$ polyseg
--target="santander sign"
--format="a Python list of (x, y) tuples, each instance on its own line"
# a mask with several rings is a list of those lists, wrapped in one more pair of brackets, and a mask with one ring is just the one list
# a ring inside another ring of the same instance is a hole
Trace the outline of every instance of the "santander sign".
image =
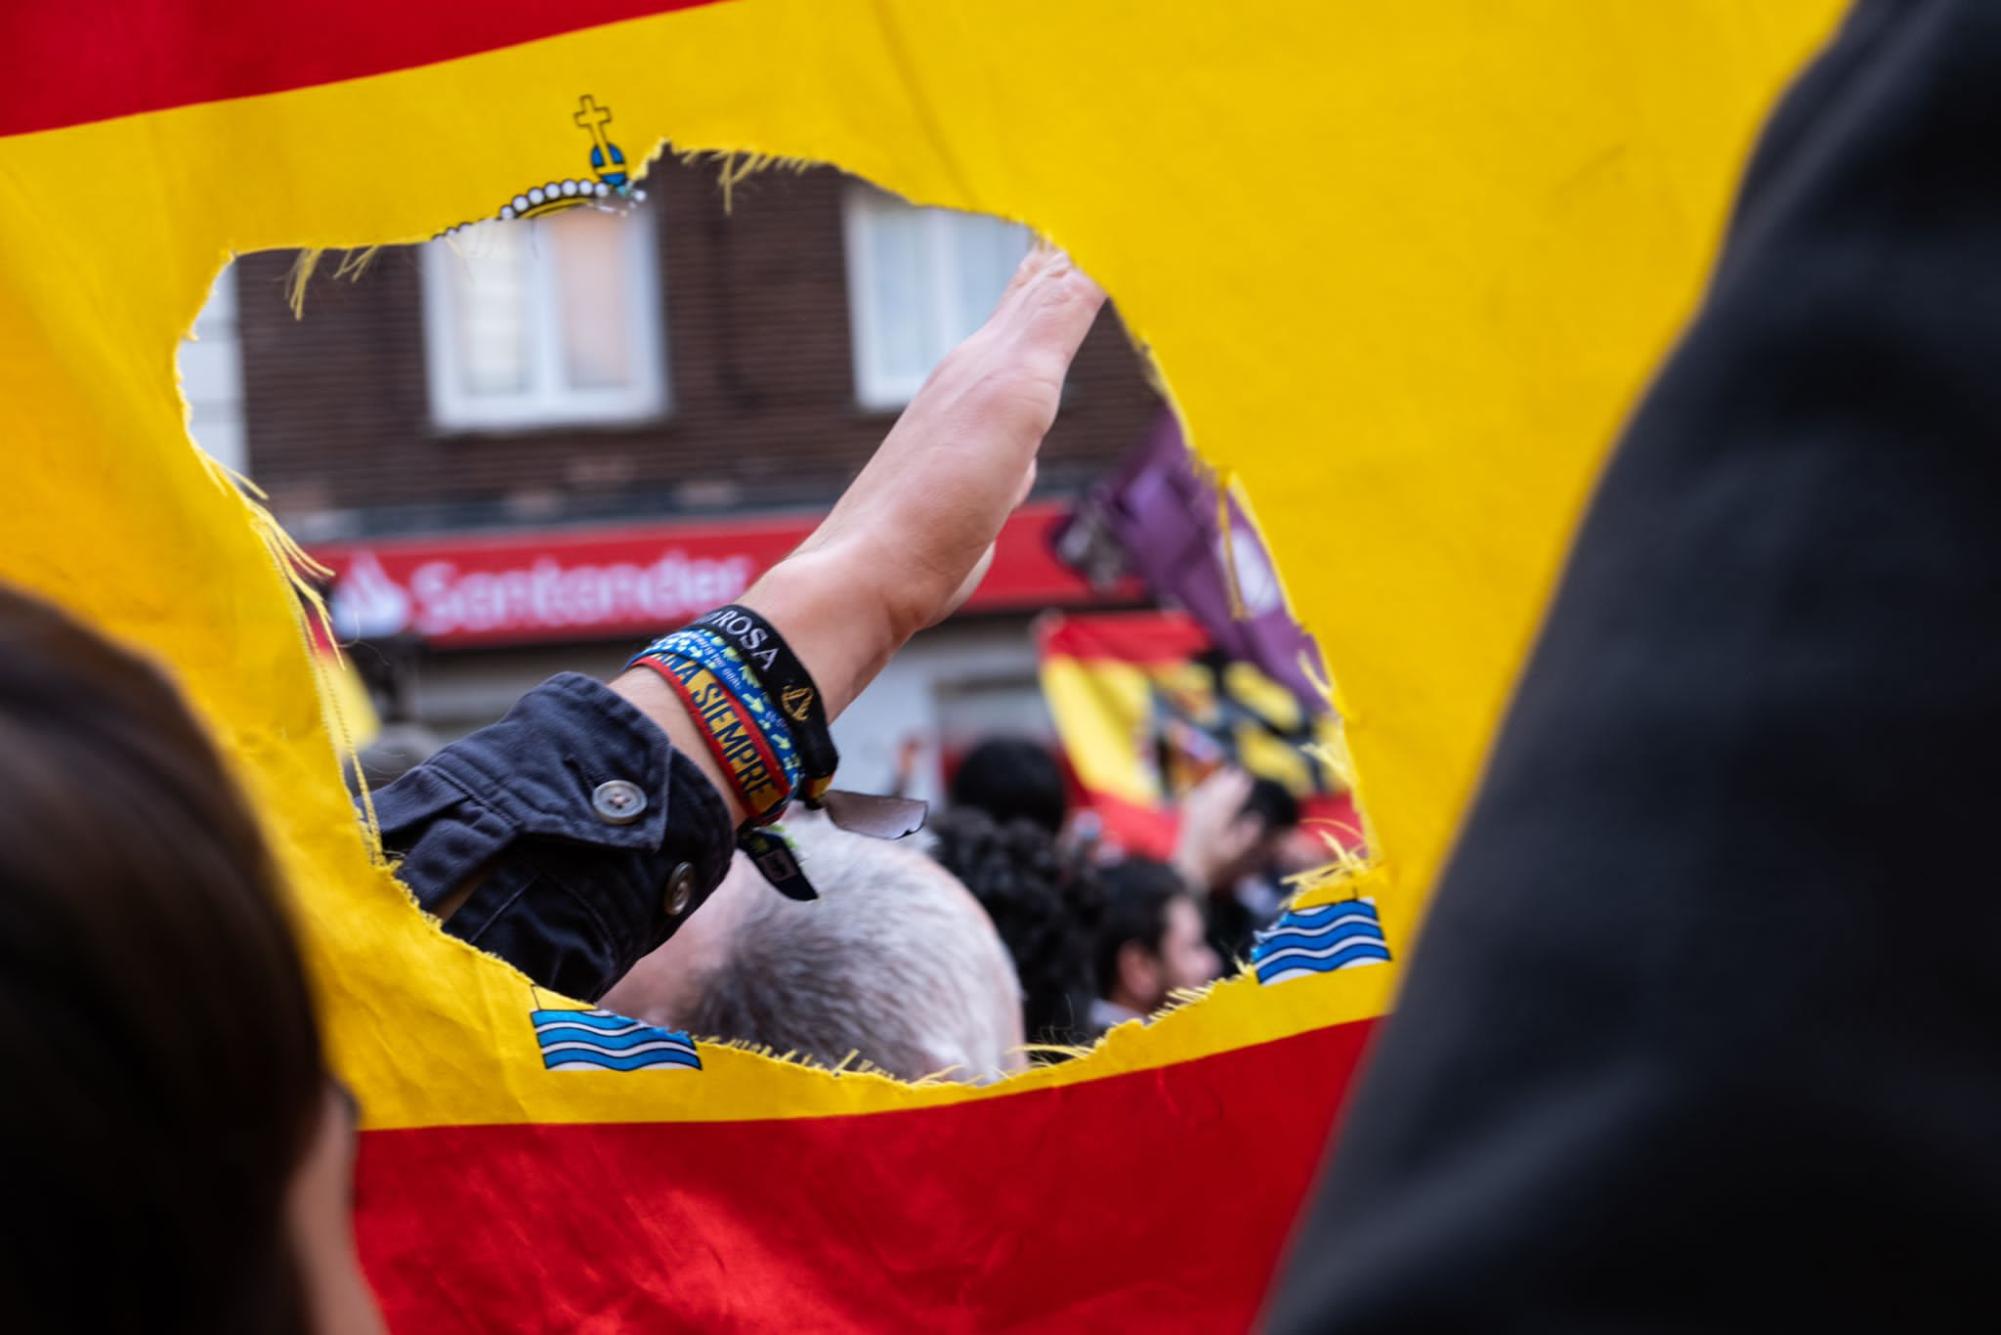
[[(440, 647), (593, 639), (658, 633), (737, 597), (812, 531), (817, 515), (709, 523), (455, 535), (318, 546), (312, 554), (335, 572), (329, 602), (337, 633), (345, 640), (411, 636)], [(1105, 600), (1051, 554), (1046, 536), (1065, 511), (1058, 503), (1023, 506), (1003, 529), (992, 570), (967, 607), (984, 610), (1091, 605)], [(1119, 589), (1109, 600), (1128, 600), (1135, 590)]]
[(477, 634), (500, 628), (564, 630), (643, 622), (657, 624), (689, 617), (743, 593), (758, 567), (753, 558), (739, 554), (715, 560), (672, 552), (645, 566), (624, 562), (566, 565), (548, 556), (537, 557), (528, 567), (494, 573), (462, 570), (450, 561), (428, 561), (411, 572), (410, 590), (415, 603), (414, 628), (425, 638), (438, 639), (462, 633)]
[(564, 563), (550, 554), (535, 555), (524, 564), (501, 569), (466, 569), (453, 559), (428, 559), (411, 567), (402, 581), (390, 575), (374, 551), (361, 551), (336, 586), (331, 605), (338, 631), (352, 638), (390, 636), (410, 629), (423, 639), (438, 641), (495, 635), (535, 639), (545, 633), (663, 624), (733, 600), (747, 588), (759, 567), (754, 558), (742, 554), (713, 559), (671, 551), (645, 566), (626, 561)]

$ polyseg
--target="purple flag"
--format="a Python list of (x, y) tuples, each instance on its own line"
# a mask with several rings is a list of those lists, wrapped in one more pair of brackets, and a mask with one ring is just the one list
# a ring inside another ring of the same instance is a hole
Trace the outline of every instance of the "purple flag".
[(1222, 531), (1216, 486), (1198, 472), (1172, 413), (1164, 410), (1145, 442), (1081, 500), (1075, 514), (1055, 537), (1057, 554), (1101, 588), (1125, 574), (1138, 574), (1161, 601), (1184, 608), (1202, 624), (1224, 655), (1256, 665), (1269, 677), (1290, 687), (1312, 711), (1323, 712), (1329, 707), (1312, 677), (1325, 677), (1316, 645), (1290, 614), (1266, 548), (1234, 498), (1228, 498), (1228, 533)]

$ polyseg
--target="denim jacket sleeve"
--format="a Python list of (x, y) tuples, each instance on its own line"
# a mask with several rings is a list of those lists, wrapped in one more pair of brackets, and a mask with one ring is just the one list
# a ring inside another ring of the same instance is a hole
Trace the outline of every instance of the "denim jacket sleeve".
[(566, 672), (530, 692), (501, 721), (452, 744), (375, 796), (385, 850), (402, 861), (398, 873), (424, 907), (434, 911), (455, 890), (471, 882), (474, 888), (444, 929), (515, 964), (536, 982), (575, 997), (594, 1001), (700, 906), (728, 869), (734, 838), (724, 801), (697, 767), (673, 749), (663, 731), (620, 696), (591, 678)]

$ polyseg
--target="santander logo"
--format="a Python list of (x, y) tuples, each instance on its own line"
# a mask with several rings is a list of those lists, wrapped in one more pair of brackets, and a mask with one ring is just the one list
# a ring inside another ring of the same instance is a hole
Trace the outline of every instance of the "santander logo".
[[(739, 599), (759, 575), (805, 541), (820, 520), (816, 513), (611, 526), (407, 535), (316, 546), (311, 553), (335, 573), (328, 601), (337, 634), (347, 640), (409, 635), (439, 647), (617, 638), (630, 634), (651, 635)], [(1065, 511), (1061, 502), (1030, 502), (1002, 530), (993, 567), (968, 606), (1022, 610), (1087, 603), (1098, 597), (1083, 580), (1059, 562), (1047, 546), (1048, 531)], [(1131, 599), (1135, 584), (1107, 596)]]
[(403, 588), (389, 576), (373, 553), (365, 550), (359, 553), (338, 579), (329, 602), (329, 610), (337, 633), (344, 639), (361, 639), (391, 636), (404, 630), (411, 623), (410, 601)]
[(658, 627), (735, 600), (750, 584), (761, 564), (745, 553), (709, 558), (670, 549), (653, 560), (565, 561), (549, 553), (509, 553), (498, 561), (485, 557), (486, 568), (467, 568), (474, 557), (392, 554), (387, 563), (372, 550), (358, 550), (337, 579), (330, 605), (339, 634), (352, 638), (384, 637), (410, 630), (428, 640), (547, 636), (567, 631), (592, 632)]

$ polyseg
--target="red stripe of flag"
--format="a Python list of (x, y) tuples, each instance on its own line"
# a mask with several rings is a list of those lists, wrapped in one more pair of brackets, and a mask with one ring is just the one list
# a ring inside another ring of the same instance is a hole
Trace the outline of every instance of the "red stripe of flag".
[(1213, 647), (1211, 639), (1198, 622), (1184, 613), (1170, 611), (1102, 614), (1051, 618), (1040, 627), (1042, 653), (1046, 656), (1066, 656), (1085, 661), (1109, 660), (1143, 666), (1181, 663)]
[(713, 0), (346, 0), (289, 0), (261, 3), (238, 0), (45, 0), (0, 5), (0, 50), (7, 57), (0, 85), (0, 136), (55, 128), (184, 105), (307, 87), (435, 63), (604, 24), (717, 2)]
[(1363, 1020), (1148, 1071), (926, 1110), (774, 1121), (603, 1125), (488, 1125), (363, 1133), (358, 1162), (358, 1235), (363, 1264), (393, 1329), (435, 1333), (501, 1330), (1218, 1331), (1250, 1328), (1374, 1023)]

